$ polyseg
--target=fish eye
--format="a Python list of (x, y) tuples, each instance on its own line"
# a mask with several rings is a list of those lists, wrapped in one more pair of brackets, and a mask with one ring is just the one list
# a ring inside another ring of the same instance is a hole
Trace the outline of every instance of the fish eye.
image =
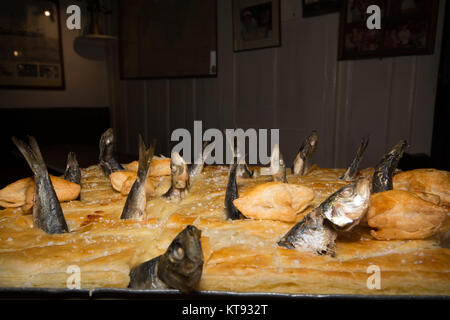
[(172, 250), (172, 254), (175, 259), (180, 260), (184, 258), (184, 252), (183, 248), (179, 245), (176, 245), (174, 249)]

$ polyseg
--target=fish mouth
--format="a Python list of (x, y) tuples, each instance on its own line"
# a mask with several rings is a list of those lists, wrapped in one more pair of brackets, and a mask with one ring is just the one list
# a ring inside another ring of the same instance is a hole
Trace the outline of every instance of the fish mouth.
[(282, 247), (289, 249), (294, 249), (295, 247), (292, 243), (285, 239), (281, 239), (277, 244)]
[(192, 225), (188, 225), (185, 229), (187, 234), (197, 239), (200, 239), (202, 231), (197, 228), (196, 227)]
[(184, 159), (181, 156), (178, 152), (173, 152), (171, 156), (172, 161), (175, 166), (183, 166), (185, 163)]
[(409, 146), (406, 140), (400, 140), (389, 152), (384, 155), (376, 166), (375, 169), (372, 180), (372, 193), (376, 193), (391, 190), (393, 189), (392, 178), (393, 174), (397, 167), (398, 163), (403, 155), (405, 151)]
[(203, 261), (202, 259), (196, 262), (191, 260), (189, 261), (192, 266), (187, 267), (183, 265), (183, 268), (177, 269), (171, 269), (164, 271), (158, 270), (158, 277), (167, 285), (172, 288), (174, 288), (183, 292), (190, 292), (194, 291), (198, 284), (201, 278), (203, 271)]
[(106, 146), (108, 146), (112, 144), (113, 142), (113, 130), (114, 129), (110, 128), (104, 132), (101, 137), (101, 145)]
[(181, 275), (184, 277), (189, 277), (192, 275), (193, 275), (202, 270), (203, 266), (203, 259), (195, 260), (189, 259), (189, 262), (183, 268), (183, 270), (180, 270), (179, 273)]

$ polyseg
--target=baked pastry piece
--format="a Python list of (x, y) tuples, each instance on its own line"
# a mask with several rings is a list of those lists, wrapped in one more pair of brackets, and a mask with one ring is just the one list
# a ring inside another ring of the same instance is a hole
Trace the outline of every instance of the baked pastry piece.
[(314, 198), (314, 191), (307, 187), (297, 184), (290, 184), (279, 182), (270, 182), (258, 185), (233, 201), (234, 205), (241, 211), (243, 215), (249, 218), (275, 220), (290, 222), (295, 221), (298, 213), (305, 209)]
[[(123, 195), (128, 195), (137, 176), (137, 173), (133, 171), (117, 171), (109, 175), (113, 189), (119, 192)], [(146, 183), (146, 192), (147, 196), (152, 197), (156, 197), (162, 195), (167, 192), (170, 187), (170, 176), (148, 176)]]
[[(166, 158), (156, 157), (156, 156), (152, 158), (152, 162), (150, 168), (149, 176), (156, 177), (169, 175), (171, 174), (170, 165), (170, 158)], [(132, 162), (124, 165), (127, 170), (137, 172), (138, 168), (138, 161), (134, 161)]]
[(18, 180), (8, 185), (4, 188), (0, 190), (0, 205), (6, 208), (9, 207), (18, 207), (24, 205), (26, 202), (26, 196), (27, 190), (34, 178), (29, 177), (22, 179)]
[[(133, 171), (116, 171), (110, 175), (111, 184), (114, 190), (121, 192), (121, 194), (126, 195), (130, 192), (132, 186), (137, 177), (137, 172)], [(147, 179), (146, 184), (146, 194), (149, 196), (153, 196), (155, 192), (155, 188), (150, 180), (151, 179)]]
[[(71, 233), (48, 235), (32, 226), (31, 215), (24, 215), (13, 208), (0, 211), (0, 287), (39, 287), (66, 288), (68, 266), (77, 265), (81, 271), (81, 288), (113, 287), (126, 288), (129, 283), (129, 273), (132, 268), (163, 253), (178, 233), (190, 224), (202, 231), (202, 245), (204, 264), (199, 290), (219, 290), (249, 292), (274, 292), (320, 294), (371, 294), (450, 295), (450, 249), (442, 247), (439, 239), (379, 241), (370, 236), (370, 228), (357, 227), (337, 238), (335, 257), (323, 256), (297, 249), (292, 250), (279, 247), (276, 242), (295, 224), (279, 221), (246, 219), (242, 220), (225, 220), (224, 196), (228, 178), (228, 167), (205, 167), (203, 173), (191, 180), (191, 187), (185, 198), (177, 202), (161, 198), (150, 199), (147, 203), (147, 221), (119, 220), (126, 197), (112, 189), (110, 182), (97, 165), (82, 170), (81, 201), (72, 201), (61, 204)], [(293, 176), (288, 169), (287, 178), (289, 183), (301, 184), (314, 190), (315, 198), (305, 211), (297, 215), (296, 221), (301, 220), (305, 214), (347, 183), (338, 179), (345, 170), (318, 168), (303, 176)], [(238, 178), (239, 193), (244, 194), (254, 186), (271, 181), (269, 175), (256, 178)], [(372, 265), (378, 265), (381, 271), (381, 290), (368, 289), (366, 283), (370, 275), (366, 269)], [(444, 234), (448, 227), (448, 216), (440, 229)]]
[(450, 172), (432, 169), (417, 169), (415, 170), (407, 171), (396, 174), (393, 178), (393, 187), (397, 190), (403, 190), (413, 192), (423, 193), (436, 195), (440, 197), (440, 201), (442, 205), (450, 206)]
[(380, 240), (403, 239), (424, 239), (433, 235), (439, 230), (447, 215), (447, 211), (445, 208), (424, 200), (416, 195), (407, 191), (397, 190), (391, 190), (371, 195), (369, 209), (367, 215), (368, 225), (378, 230), (371, 230), (371, 235)]
[[(5, 207), (19, 207), (24, 206), (25, 211), (26, 210), (32, 207), (34, 194), (35, 183), (32, 177), (21, 179), (12, 183), (0, 190), (0, 206)], [(75, 200), (80, 195), (80, 185), (77, 184), (56, 176), (50, 175), (50, 178), (55, 190), (57, 197), (60, 202)]]

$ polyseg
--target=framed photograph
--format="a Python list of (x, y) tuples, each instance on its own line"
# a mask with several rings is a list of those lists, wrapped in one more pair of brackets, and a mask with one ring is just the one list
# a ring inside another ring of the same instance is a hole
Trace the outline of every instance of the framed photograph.
[(21, 88), (65, 89), (60, 26), (59, 3), (55, 1), (14, 0), (2, 2), (0, 13), (0, 87)]
[(281, 46), (280, 28), (280, 0), (233, 0), (233, 23), (234, 45), (234, 51), (239, 51)]
[[(339, 41), (339, 60), (347, 60), (388, 57), (408, 55), (432, 54), (434, 49), (438, 8), (439, 0), (347, 0), (342, 4)], [(367, 28), (366, 22), (369, 16), (366, 12), (368, 6), (373, 4), (379, 5), (381, 13), (381, 29), (371, 30)]]
[(335, 12), (339, 12), (341, 7), (341, 0), (303, 0), (303, 17), (310, 17), (315, 16), (322, 15)]

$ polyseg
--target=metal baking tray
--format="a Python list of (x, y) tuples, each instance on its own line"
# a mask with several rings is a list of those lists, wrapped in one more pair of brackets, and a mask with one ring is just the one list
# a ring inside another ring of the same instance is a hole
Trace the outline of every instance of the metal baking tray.
[(294, 299), (299, 300), (319, 300), (323, 299), (346, 300), (351, 300), (355, 299), (360, 300), (450, 300), (450, 296), (387, 295), (374, 295), (322, 294), (295, 294), (252, 292), (207, 291), (202, 291), (188, 294), (184, 294), (177, 290), (146, 290), (124, 289), (109, 288), (89, 289), (38, 288), (0, 288), (0, 299), (147, 299), (164, 300), (168, 299), (199, 300), (290, 300)]

